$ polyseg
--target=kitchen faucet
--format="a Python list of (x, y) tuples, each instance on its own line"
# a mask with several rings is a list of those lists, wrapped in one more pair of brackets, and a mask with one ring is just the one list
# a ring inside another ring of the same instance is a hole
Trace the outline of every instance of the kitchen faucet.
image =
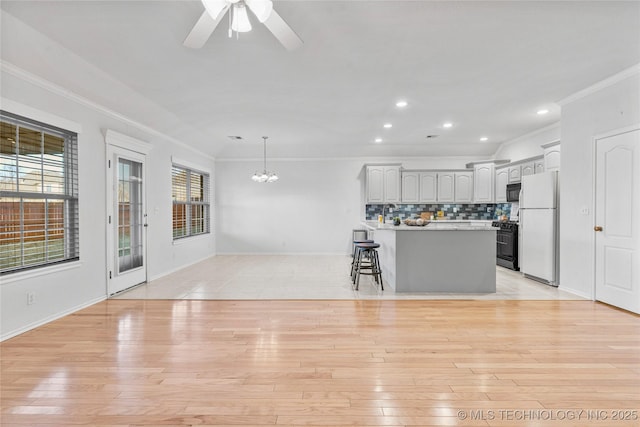
[(383, 223), (387, 222), (386, 221), (386, 214), (385, 216), (386, 208), (388, 207), (394, 209), (392, 208), (396, 208), (396, 205), (392, 203), (387, 203), (389, 204), (383, 204), (382, 214), (383, 218)]

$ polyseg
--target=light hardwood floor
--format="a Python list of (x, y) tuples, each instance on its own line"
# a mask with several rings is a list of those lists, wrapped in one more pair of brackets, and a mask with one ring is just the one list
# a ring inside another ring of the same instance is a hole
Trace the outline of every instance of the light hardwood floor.
[(434, 426), (451, 425), (496, 426), (637, 426), (640, 406), (640, 317), (591, 301), (350, 300), (228, 301), (184, 300), (127, 300), (110, 299), (1, 343), (1, 426), (140, 426), (231, 425)]

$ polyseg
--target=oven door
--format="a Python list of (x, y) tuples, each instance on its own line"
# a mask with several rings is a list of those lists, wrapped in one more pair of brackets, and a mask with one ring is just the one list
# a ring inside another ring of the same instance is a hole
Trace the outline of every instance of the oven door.
[(518, 249), (518, 244), (517, 231), (513, 230), (498, 230), (496, 234), (497, 252), (496, 250), (497, 264), (504, 267), (517, 271), (519, 270), (517, 257)]
[(503, 259), (507, 260), (512, 261), (514, 257), (514, 242), (513, 235), (510, 231), (506, 231), (499, 230), (497, 233), (497, 257)]

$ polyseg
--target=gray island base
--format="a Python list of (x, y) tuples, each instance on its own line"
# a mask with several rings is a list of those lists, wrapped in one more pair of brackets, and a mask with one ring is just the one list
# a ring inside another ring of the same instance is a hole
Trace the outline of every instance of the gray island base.
[(496, 293), (496, 229), (489, 224), (480, 222), (432, 222), (425, 226), (419, 227), (402, 225), (396, 226), (367, 221), (365, 225), (371, 238), (382, 246), (378, 249), (385, 289), (392, 289), (396, 292), (467, 293)]

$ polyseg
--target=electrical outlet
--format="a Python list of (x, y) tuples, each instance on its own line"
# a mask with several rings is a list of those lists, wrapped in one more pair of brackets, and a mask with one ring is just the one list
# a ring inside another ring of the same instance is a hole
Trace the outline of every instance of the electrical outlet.
[(586, 207), (582, 207), (580, 211), (581, 214), (584, 215), (588, 215), (589, 213), (589, 209)]
[(27, 305), (31, 305), (35, 303), (35, 294), (32, 292), (27, 292)]

